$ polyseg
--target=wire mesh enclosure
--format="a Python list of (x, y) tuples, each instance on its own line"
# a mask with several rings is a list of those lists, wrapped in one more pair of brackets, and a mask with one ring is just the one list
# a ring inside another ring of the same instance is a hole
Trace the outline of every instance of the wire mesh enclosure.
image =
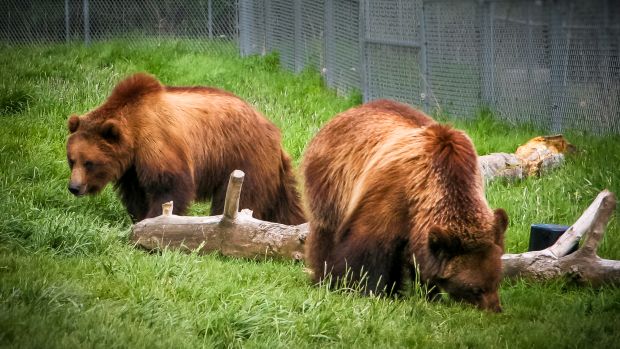
[(52, 0), (38, 1), (4, 0), (4, 12), (0, 14), (0, 40), (13, 44), (82, 40), (86, 42), (122, 38), (138, 43), (145, 40), (187, 39), (198, 49), (238, 51), (242, 55), (278, 53), (283, 67), (297, 73), (305, 69), (317, 69), (322, 73), (328, 85), (345, 94), (358, 91), (367, 99), (391, 98), (410, 103), (431, 112), (438, 111), (457, 117), (471, 117), (482, 108), (489, 108), (501, 119), (514, 123), (526, 122), (553, 131), (576, 129), (599, 133), (620, 133), (620, 2), (613, 0), (248, 0), (144, 0), (126, 1), (104, 0)]
[[(242, 54), (278, 51), (285, 67), (299, 71), (309, 63), (319, 64), (328, 84), (344, 94), (359, 89), (366, 99), (391, 98), (411, 103), (430, 112), (437, 110), (458, 117), (470, 117), (483, 108), (490, 108), (500, 118), (513, 123), (526, 122), (553, 131), (569, 129), (585, 130), (596, 133), (620, 133), (620, 2), (609, 0), (578, 1), (573, 0), (326, 0), (312, 3), (312, 16), (307, 9), (309, 1), (297, 0), (283, 3), (273, 0), (240, 0), (241, 36), (244, 28), (270, 38), (282, 17), (286, 18), (288, 30), (283, 32), (288, 43), (264, 41), (259, 34), (254, 40), (240, 41)], [(243, 9), (251, 5), (256, 6), (263, 11), (261, 16), (244, 16)], [(300, 47), (308, 44), (308, 36), (313, 44), (312, 57)], [(242, 22), (251, 17), (256, 23)]]
[(66, 7), (64, 1), (44, 1), (38, 2), (32, 1), (6, 0), (2, 2), (2, 13), (0, 13), (0, 40), (13, 44), (18, 43), (34, 43), (56, 41), (62, 41), (70, 36), (72, 27), (66, 18), (75, 14)]
[(162, 40), (173, 39), (186, 40), (193, 48), (200, 49), (237, 51), (237, 1), (221, 0), (160, 0), (156, 1), (142, 0), (125, 1), (105, 0), (48, 0), (38, 1), (6, 0), (2, 2), (4, 14), (0, 14), (0, 39), (11, 44), (45, 42), (69, 42), (79, 40), (86, 43), (114, 39), (124, 39), (128, 42), (137, 44), (146, 40)]
[(362, 23), (360, 35), (363, 64), (366, 68), (362, 75), (364, 83), (363, 89), (366, 100), (386, 97), (420, 105), (425, 97), (425, 89), (422, 55), (422, 37), (423, 33), (421, 25), (422, 10), (419, 3), (413, 2), (378, 2), (364, 1), (361, 14)]

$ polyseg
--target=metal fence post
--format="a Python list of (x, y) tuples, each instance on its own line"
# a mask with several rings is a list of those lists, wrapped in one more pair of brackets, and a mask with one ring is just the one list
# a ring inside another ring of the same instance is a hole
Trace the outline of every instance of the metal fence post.
[(302, 9), (301, 0), (294, 0), (294, 64), (294, 68), (296, 73), (302, 72), (303, 68), (303, 53), (302, 24)]
[(333, 17), (334, 5), (333, 0), (325, 0), (325, 23), (324, 36), (325, 68), (325, 77), (326, 81), (329, 86), (333, 86), (334, 82), (334, 72), (332, 71), (333, 65), (333, 57), (332, 59), (333, 51)]
[(421, 58), (421, 65), (420, 69), (422, 77), (422, 90), (425, 96), (421, 96), (423, 100), (423, 108), (426, 113), (430, 113), (430, 102), (432, 92), (430, 84), (430, 74), (428, 66), (427, 45), (426, 28), (425, 5), (425, 0), (420, 0), (421, 6), (420, 16), (421, 20), (420, 26), (421, 52), (420, 50)]
[(85, 45), (89, 45), (90, 43), (90, 30), (89, 9), (89, 0), (83, 0), (83, 9), (84, 29), (84, 41)]
[(65, 41), (68, 43), (70, 40), (70, 23), (69, 12), (70, 14), (69, 7), (69, 0), (65, 0), (64, 5), (65, 25)]
[(566, 62), (564, 57), (568, 47), (562, 47), (565, 42), (565, 37), (563, 21), (563, 17), (565, 16), (564, 9), (561, 2), (554, 2), (550, 10), (550, 61), (551, 65), (550, 69), (551, 85), (551, 128), (552, 132), (561, 132), (562, 126), (564, 107), (563, 109), (564, 78), (566, 67)]
[(527, 79), (529, 83), (533, 83), (532, 65), (534, 64), (534, 59), (533, 54), (534, 50), (533, 35), (533, 27), (532, 10), (532, 6), (533, 2), (528, 2), (524, 5), (527, 6), (526, 12), (527, 14), (527, 50), (526, 54), (527, 58)]
[[(600, 82), (604, 91), (613, 91), (612, 68), (611, 70), (612, 63), (610, 62), (612, 54), (613, 48), (610, 37), (610, 23), (608, 14), (610, 10), (609, 7), (609, 2), (603, 1), (601, 10), (604, 17), (602, 30), (598, 29), (598, 43), (597, 48), (598, 54), (602, 56), (600, 66), (601, 74), (599, 75), (601, 80)], [(601, 114), (601, 118), (597, 119), (597, 123), (598, 130), (594, 130), (598, 133), (612, 132), (617, 131), (618, 123), (618, 118), (609, 118), (605, 123), (606, 118)], [(613, 113), (608, 108), (607, 113)], [(601, 99), (607, 99), (610, 97), (603, 97)], [(616, 109), (616, 113), (620, 112), (620, 110)]]
[(237, 20), (238, 35), (239, 45), (239, 50), (241, 57), (249, 55), (249, 28), (250, 24), (249, 17), (249, 7), (248, 0), (239, 0), (237, 6), (238, 11)]
[(262, 54), (264, 55), (271, 51), (272, 46), (271, 41), (270, 35), (271, 27), (270, 29), (271, 11), (271, 5), (270, 0), (264, 0), (264, 32), (265, 30), (264, 37), (264, 43), (263, 50)]
[(495, 106), (495, 83), (494, 32), (495, 3), (487, 0), (482, 0), (480, 4), (481, 14), (481, 48), (482, 54), (481, 65), (482, 63), (481, 71), (482, 99), (485, 104), (490, 107)]
[(212, 4), (212, 0), (208, 0), (207, 5), (208, 18), (207, 19), (208, 35), (209, 39), (212, 39), (213, 37), (213, 23)]
[(367, 35), (366, 31), (368, 10), (367, 5), (368, 4), (367, 0), (359, 0), (359, 39), (360, 61), (360, 78), (362, 98), (363, 102), (369, 101), (370, 97), (370, 87), (368, 83), (368, 61), (366, 53), (366, 39)]

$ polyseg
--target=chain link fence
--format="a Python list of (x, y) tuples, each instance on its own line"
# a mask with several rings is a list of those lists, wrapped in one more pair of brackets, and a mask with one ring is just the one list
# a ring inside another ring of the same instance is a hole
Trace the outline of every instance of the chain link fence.
[(26, 43), (105, 40), (127, 37), (129, 43), (147, 40), (186, 39), (199, 50), (238, 52), (243, 55), (279, 53), (282, 67), (297, 72), (307, 69), (317, 69), (322, 73), (328, 85), (342, 93), (361, 92), (365, 99), (390, 98), (410, 103), (431, 112), (438, 110), (457, 117), (471, 117), (482, 108), (490, 108), (499, 118), (515, 123), (527, 122), (552, 131), (576, 129), (599, 133), (620, 133), (620, 1), (610, 0), (245, 0), (143, 0), (127, 1), (105, 0), (44, 0), (38, 1), (4, 0), (0, 21), (0, 41), (13, 44)]
[(155, 1), (143, 0), (122, 1), (112, 0), (45, 0), (35, 1), (13, 0), (3, 0), (3, 12), (0, 16), (0, 40), (11, 44), (84, 41), (87, 45), (92, 42), (113, 39), (125, 39), (130, 44), (153, 40), (186, 40), (191, 47), (202, 50), (238, 52), (237, 40), (237, 2), (229, 0), (159, 0)]
[(240, 0), (240, 51), (242, 55), (279, 51), (284, 67), (298, 72), (308, 66), (320, 68), (328, 84), (343, 93), (359, 90), (366, 100), (385, 97), (410, 103), (431, 112), (437, 110), (458, 117), (471, 117), (482, 108), (491, 108), (499, 118), (515, 123), (527, 122), (552, 131), (571, 129), (584, 130), (596, 133), (620, 133), (620, 2), (612, 0), (329, 0), (314, 1)]

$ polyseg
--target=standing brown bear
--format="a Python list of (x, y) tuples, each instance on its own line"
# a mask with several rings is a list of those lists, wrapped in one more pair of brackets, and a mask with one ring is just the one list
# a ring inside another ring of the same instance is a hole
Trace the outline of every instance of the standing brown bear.
[(139, 72), (120, 82), (102, 105), (82, 116), (71, 116), (67, 122), (70, 133), (67, 144), (67, 156), (71, 172), (69, 191), (77, 196), (98, 193), (108, 182), (113, 182), (133, 221), (161, 215), (161, 203), (173, 200), (175, 214), (183, 214), (194, 199), (211, 199), (211, 214), (222, 214), (229, 174), (236, 169), (244, 171), (246, 176), (239, 206), (253, 210), (255, 218), (287, 224), (297, 224), (305, 222), (289, 157), (282, 148), (280, 130), (247, 103), (229, 92), (209, 87), (176, 87), (164, 86), (152, 76)]
[(503, 237), (509, 220), (503, 209), (491, 210), (484, 196), (483, 181), (477, 162), (477, 155), (471, 140), (462, 132), (437, 123), (423, 113), (403, 104), (386, 100), (379, 100), (343, 112), (322, 128), (308, 146), (303, 163), (310, 229), (306, 244), (306, 257), (316, 283), (331, 274), (333, 284), (342, 280), (360, 282), (365, 292), (397, 291), (401, 288), (406, 274), (414, 275), (417, 266), (418, 278), (433, 289), (439, 288), (453, 297), (493, 311), (501, 311), (498, 289), (501, 278), (501, 256), (503, 252)]

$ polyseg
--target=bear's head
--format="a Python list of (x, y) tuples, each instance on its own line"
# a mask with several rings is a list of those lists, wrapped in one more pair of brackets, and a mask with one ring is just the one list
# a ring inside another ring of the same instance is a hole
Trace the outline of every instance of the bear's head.
[(109, 182), (118, 180), (122, 174), (126, 171), (130, 158), (128, 139), (118, 120), (93, 118), (88, 115), (80, 117), (73, 115), (68, 119), (68, 127), (70, 134), (67, 143), (67, 158), (71, 173), (68, 189), (71, 193), (77, 196), (88, 194), (95, 194), (102, 190)]
[(501, 258), (504, 248), (504, 235), (509, 221), (506, 213), (502, 208), (494, 211), (491, 227), (474, 233), (475, 239), (469, 239), (461, 233), (457, 233), (435, 226), (429, 230), (429, 249), (439, 262), (440, 270), (431, 281), (457, 301), (463, 301), (475, 305), (481, 309), (497, 312), (501, 311), (499, 295), (499, 287), (502, 276), (502, 269)]

